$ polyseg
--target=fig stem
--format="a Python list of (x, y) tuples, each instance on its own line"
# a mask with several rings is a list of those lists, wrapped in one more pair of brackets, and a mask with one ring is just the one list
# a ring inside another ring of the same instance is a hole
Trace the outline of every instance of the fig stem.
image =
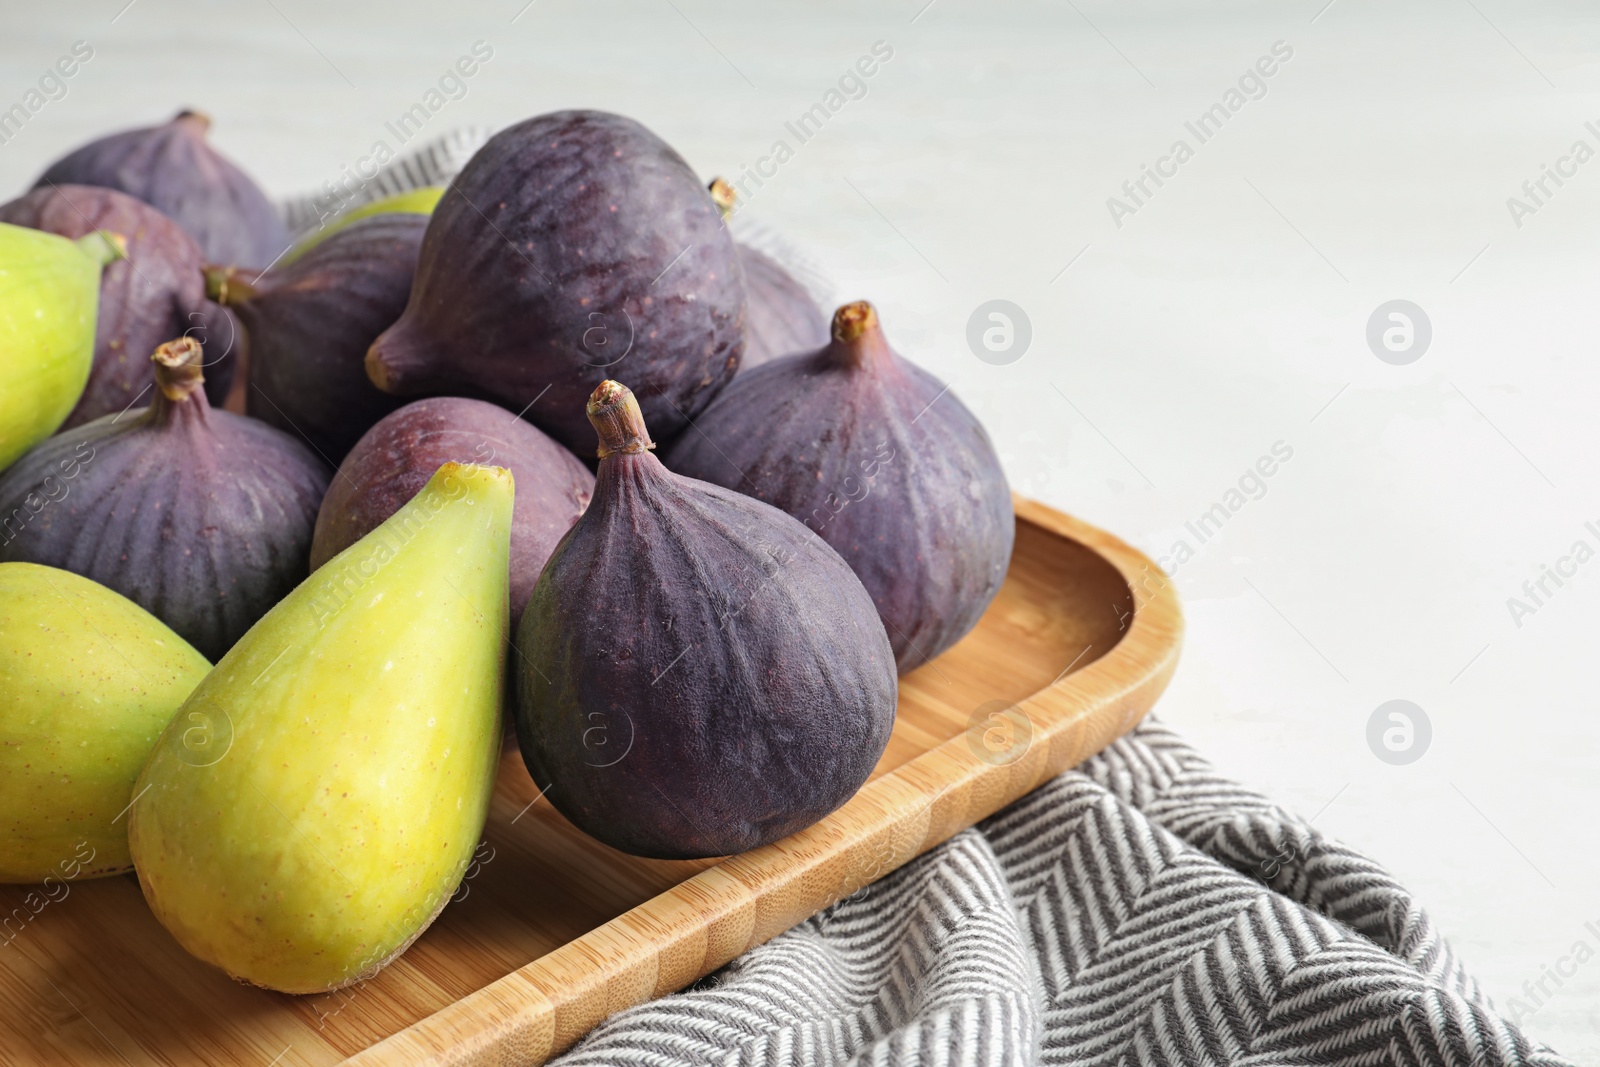
[(196, 128), (202, 137), (208, 132), (212, 124), (212, 120), (208, 114), (202, 111), (186, 108), (178, 113), (174, 118), (173, 122), (185, 122)]
[(842, 368), (855, 370), (890, 361), (891, 353), (880, 325), (876, 310), (869, 301), (855, 301), (841, 306), (834, 314), (831, 330), (832, 341), (828, 347), (828, 357), (833, 364)]
[(216, 303), (226, 306), (235, 306), (253, 299), (258, 295), (258, 290), (249, 282), (245, 281), (239, 268), (208, 265), (203, 269), (207, 297)]
[(586, 406), (586, 413), (599, 438), (598, 458), (602, 459), (615, 453), (641, 453), (656, 447), (649, 435), (636, 398), (629, 388), (611, 380), (605, 380), (592, 394)]
[(105, 230), (96, 230), (76, 240), (77, 247), (103, 268), (113, 262), (127, 259), (127, 241), (123, 235)]
[(708, 188), (711, 197), (718, 208), (723, 219), (727, 220), (732, 216), (736, 201), (737, 195), (732, 185), (720, 177), (716, 177), (709, 183)]
[(157, 388), (165, 399), (172, 402), (184, 402), (201, 389), (204, 381), (203, 370), (203, 351), (201, 343), (192, 337), (185, 336), (160, 345), (152, 356), (152, 361), (155, 365), (154, 375)]

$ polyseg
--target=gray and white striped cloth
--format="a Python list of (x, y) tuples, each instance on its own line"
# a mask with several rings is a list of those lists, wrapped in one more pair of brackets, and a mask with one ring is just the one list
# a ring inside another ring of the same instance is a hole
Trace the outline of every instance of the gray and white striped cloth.
[(741, 957), (690, 990), (615, 1014), (555, 1064), (633, 1067), (776, 1065), (1183, 1065), (1562, 1065), (1568, 1063), (1500, 1017), (1409, 892), (1379, 866), (1253, 792), (1224, 778), (1172, 731), (1149, 719), (1109, 749), (858, 894)]

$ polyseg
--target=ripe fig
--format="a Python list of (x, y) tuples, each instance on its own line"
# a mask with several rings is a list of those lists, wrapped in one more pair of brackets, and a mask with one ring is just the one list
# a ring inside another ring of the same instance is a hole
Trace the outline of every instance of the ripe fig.
[(746, 283), (747, 317), (743, 370), (795, 352), (810, 351), (828, 342), (829, 330), (827, 318), (802, 285), (775, 260), (760, 250), (741, 244), (738, 249)]
[(502, 682), (507, 622), (507, 550), (514, 482), (504, 469), (446, 464), (417, 496), (389, 520), (300, 585), (248, 632), (190, 696), (162, 735), (136, 783), (129, 842), (145, 898), (159, 920), (190, 953), (241, 980), (288, 993), (319, 993), (366, 979), (396, 957), (432, 922), (458, 887), (481, 839), (500, 751)]
[(251, 280), (254, 271), (209, 270), (207, 287), (213, 298), (236, 313), (246, 335), (250, 364), (246, 411), (268, 424), (306, 439), (328, 463), (338, 463), (366, 430), (405, 401), (377, 389), (366, 376), (363, 359), (370, 344), (406, 307), (427, 217), (414, 214), (383, 214), (358, 221), (320, 242), (295, 261)]
[(374, 529), (412, 498), (445, 462), (491, 464), (508, 468), (516, 478), (517, 490), (512, 520), (509, 563), (512, 626), (516, 625), (550, 553), (588, 505), (594, 491), (594, 477), (579, 459), (528, 422), (488, 402), (461, 398), (429, 398), (408, 405), (382, 419), (366, 433), (345, 458), (331, 483), (318, 513), (311, 553), (313, 571)]
[(118, 132), (83, 145), (50, 165), (35, 186), (74, 184), (113, 188), (146, 202), (172, 218), (195, 239), (208, 262), (266, 267), (289, 246), (289, 238), (276, 208), (250, 177), (206, 143), (211, 119), (200, 112), (185, 110), (163, 125)]
[(367, 355), (367, 372), (381, 389), (403, 395), (472, 392), (511, 408), (581, 455), (592, 455), (593, 436), (580, 414), (586, 397), (611, 369), (630, 376), (650, 423), (666, 438), (675, 435), (737, 370), (742, 341), (744, 300), (737, 255), (715, 205), (682, 158), (654, 134), (629, 118), (596, 111), (563, 111), (529, 119), (492, 137), (448, 187), (428, 225), (411, 300), (400, 320), (378, 338)]
[[(829, 329), (827, 317), (803, 284), (769, 255), (744, 243), (735, 241), (745, 280), (746, 304), (745, 341), (740, 373), (777, 357), (801, 351), (810, 351), (829, 342)], [(736, 196), (734, 188), (719, 177), (710, 184), (709, 192), (726, 219), (731, 217)]]
[(121, 256), (121, 238), (97, 231), (75, 242), (30, 228), (0, 223), (0, 471), (58, 428), (82, 396), (94, 359), (98, 298), (102, 267)]
[(124, 259), (107, 266), (101, 277), (94, 363), (86, 389), (63, 426), (69, 429), (105, 415), (119, 413), (136, 403), (147, 404), (154, 380), (148, 354), (166, 340), (191, 332), (206, 345), (206, 386), (209, 400), (220, 406), (232, 375), (233, 360), (224, 335), (210, 338), (202, 255), (197, 245), (177, 223), (146, 203), (115, 190), (81, 185), (44, 186), (0, 207), (0, 222), (31, 227), (75, 240), (97, 230), (116, 233), (125, 240)]
[(833, 318), (831, 342), (817, 351), (790, 355), (750, 371), (725, 390), (669, 453), (666, 464), (676, 472), (747, 493), (794, 516), (839, 552), (870, 592), (890, 638), (901, 674), (917, 667), (956, 642), (974, 626), (1003, 583), (1013, 547), (1014, 517), (1007, 482), (984, 427), (942, 382), (892, 352), (869, 302), (841, 306)]
[(104, 584), (152, 613), (212, 661), (218, 659), (262, 615), (305, 577), (316, 511), (327, 485), (328, 469), (300, 442), (259, 421), (211, 408), (202, 389), (201, 345), (190, 337), (163, 344), (154, 355), (156, 386), (153, 403), (141, 411), (108, 416), (46, 440), (0, 476), (0, 561), (24, 561), (62, 568)]
[(654, 447), (634, 396), (615, 381), (598, 387), (586, 409), (601, 441), (599, 470), (593, 503), (552, 554), (517, 632), (517, 737), (530, 773), (565, 817), (602, 842), (630, 853), (663, 859), (717, 856), (755, 848), (803, 828), (840, 806), (864, 783), (890, 738), (898, 693), (893, 654), (867, 592), (836, 553), (797, 521), (752, 498), (670, 473), (648, 450)]
[(138, 772), (176, 709), (208, 672), (211, 665), (160, 621), (113, 591), (69, 572), (23, 563), (0, 563), (0, 786), (0, 882), (67, 881), (131, 870), (124, 820)]

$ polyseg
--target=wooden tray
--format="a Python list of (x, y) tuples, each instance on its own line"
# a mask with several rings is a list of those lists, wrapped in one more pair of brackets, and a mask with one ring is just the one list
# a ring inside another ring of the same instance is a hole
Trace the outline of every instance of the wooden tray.
[(1178, 660), (1182, 621), (1173, 589), (1148, 559), (1111, 535), (1020, 497), (1015, 555), (1004, 588), (974, 633), (936, 660), (902, 679), (897, 723), (874, 778), (849, 804), (815, 826), (774, 845), (720, 861), (650, 861), (619, 854), (579, 833), (538, 796), (513, 746), (505, 755), (480, 857), (453, 903), (403, 957), (363, 985), (330, 994), (296, 998), (247, 987), (188, 957), (151, 916), (132, 875), (53, 887), (51, 901), (31, 887), (0, 886), (0, 991), (0, 1060), (7, 1064), (230, 1064), (287, 1067), (333, 1064), (536, 1064), (568, 1047), (609, 1014), (685, 986), (990, 814), (1104, 747), (1138, 721), (1165, 687)]

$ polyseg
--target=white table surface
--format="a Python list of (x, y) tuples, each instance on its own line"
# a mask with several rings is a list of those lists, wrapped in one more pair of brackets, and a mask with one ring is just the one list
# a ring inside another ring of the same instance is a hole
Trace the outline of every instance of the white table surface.
[[(1384, 862), (1421, 898), (1504, 1012), (1521, 999), (1526, 1030), (1577, 1061), (1600, 1059), (1600, 958), (1586, 960), (1536, 1005), (1527, 990), (1583, 941), (1600, 954), (1600, 730), (1595, 693), (1600, 561), (1591, 561), (1518, 627), (1506, 602), (1599, 522), (1600, 159), (1587, 163), (1517, 227), (1505, 202), (1580, 139), (1600, 150), (1600, 17), (1577, 3), (1305, 1), (1290, 3), (1010, 3), (739, 4), (686, 0), (578, 4), (508, 0), (338, 5), (297, 0), (96, 0), (5, 6), (0, 15), (0, 108), (9, 107), (80, 38), (95, 55), (0, 151), (0, 196), (23, 191), (52, 158), (90, 137), (194, 105), (214, 115), (213, 139), (279, 196), (306, 191), (354, 162), (479, 39), (494, 55), (427, 127), (494, 126), (563, 106), (620, 110), (651, 125), (708, 178), (755, 161), (879, 39), (894, 56), (767, 184), (740, 218), (792, 237), (835, 279), (838, 297), (875, 300), (896, 347), (947, 380), (990, 427), (1014, 486), (1162, 554), (1277, 441), (1294, 455), (1175, 575), (1190, 625), (1184, 661), (1160, 710), (1221, 766)], [(1294, 56), (1119, 229), (1105, 201), (1189, 132), (1184, 129), (1280, 39)], [(981, 363), (964, 340), (970, 312), (994, 297), (1018, 303), (1032, 320), (1032, 347), (1009, 366)], [(1395, 297), (1421, 305), (1434, 327), (1430, 350), (1409, 366), (1380, 362), (1364, 340), (1369, 314)], [(1396, 697), (1421, 705), (1434, 727), (1427, 754), (1404, 767), (1380, 762), (1365, 742), (1372, 710)]]

